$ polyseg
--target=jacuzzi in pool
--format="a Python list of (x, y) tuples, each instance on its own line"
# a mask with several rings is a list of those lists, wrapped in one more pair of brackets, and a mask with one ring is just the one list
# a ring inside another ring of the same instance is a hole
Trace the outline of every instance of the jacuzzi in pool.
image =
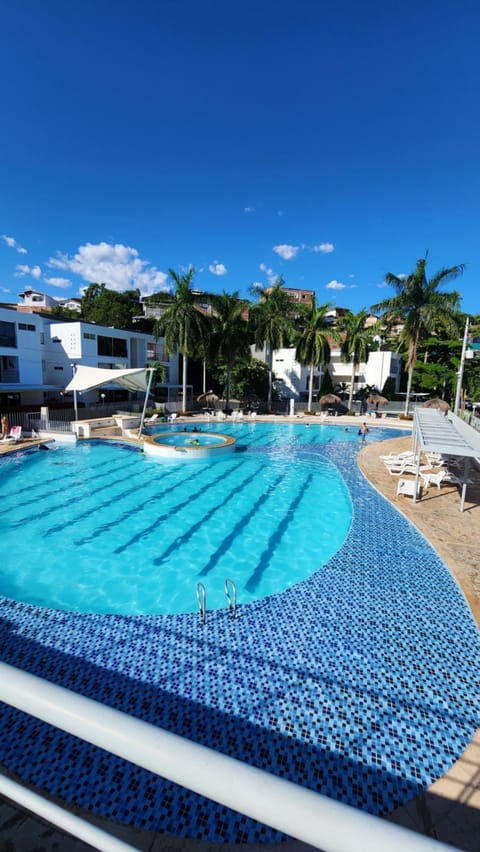
[(234, 438), (225, 434), (202, 432), (185, 432), (172, 431), (155, 434), (144, 439), (144, 454), (165, 458), (194, 459), (202, 459), (219, 456), (223, 456), (234, 451), (236, 442)]

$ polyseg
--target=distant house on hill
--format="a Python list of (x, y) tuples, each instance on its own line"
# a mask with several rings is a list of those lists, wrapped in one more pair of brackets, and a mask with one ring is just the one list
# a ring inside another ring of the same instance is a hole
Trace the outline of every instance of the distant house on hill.
[(17, 309), (29, 313), (50, 311), (54, 308), (60, 307), (81, 313), (81, 299), (77, 298), (55, 298), (32, 288), (26, 288), (23, 293), (19, 293), (19, 298), (23, 301), (18, 304)]

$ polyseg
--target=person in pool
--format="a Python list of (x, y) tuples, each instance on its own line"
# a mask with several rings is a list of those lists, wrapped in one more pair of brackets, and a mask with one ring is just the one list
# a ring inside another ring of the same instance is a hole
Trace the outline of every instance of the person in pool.
[(363, 422), (361, 427), (358, 432), (358, 433), (361, 437), (361, 445), (367, 444), (366, 443), (366, 436), (369, 432), (369, 429), (366, 423), (367, 422)]

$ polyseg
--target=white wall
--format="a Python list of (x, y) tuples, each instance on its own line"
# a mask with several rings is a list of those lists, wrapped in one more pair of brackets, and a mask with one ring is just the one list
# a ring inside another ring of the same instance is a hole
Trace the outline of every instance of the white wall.
[[(295, 360), (295, 348), (276, 350), (273, 355), (273, 370), (277, 383), (280, 387), (282, 396), (298, 399), (308, 393), (307, 381), (310, 371), (309, 367), (303, 367)], [(370, 353), (368, 361), (357, 366), (355, 375), (356, 379), (354, 388), (355, 392), (365, 385), (376, 386), (380, 392), (386, 380), (391, 375), (394, 379), (398, 390), (400, 373), (400, 364), (401, 360), (397, 354), (389, 351)], [(352, 369), (351, 363), (345, 363), (341, 361), (339, 348), (333, 348), (331, 354), (331, 360), (327, 368), (329, 372), (333, 383), (345, 383), (349, 385), (351, 381)], [(266, 360), (266, 352), (261, 350), (253, 350), (252, 355), (260, 360)], [(314, 375), (323, 375), (325, 370), (319, 368), (314, 370)]]
[[(2, 346), (0, 340), (0, 357), (4, 356), (12, 363), (18, 376), (14, 389), (0, 383), (0, 393), (11, 391), (20, 392), (24, 403), (40, 404), (44, 403), (44, 394), (60, 399), (60, 394), (73, 376), (72, 363), (95, 367), (102, 364), (114, 367), (144, 367), (147, 363), (147, 342), (154, 342), (151, 335), (80, 322), (59, 322), (44, 316), (0, 306), (0, 321), (9, 323), (15, 330), (16, 347)], [(127, 340), (127, 357), (106, 355), (98, 355), (97, 335)], [(174, 354), (166, 364), (169, 369), (169, 381), (173, 384), (178, 384), (178, 357)], [(91, 397), (96, 402), (97, 392)], [(48, 387), (54, 385), (58, 392)], [(32, 386), (39, 387), (33, 391)]]

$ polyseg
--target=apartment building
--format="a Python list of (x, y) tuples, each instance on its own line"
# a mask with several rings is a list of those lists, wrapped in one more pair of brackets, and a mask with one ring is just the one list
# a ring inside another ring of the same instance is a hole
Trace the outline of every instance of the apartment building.
[[(0, 305), (0, 411), (9, 410), (28, 405), (36, 406), (63, 400), (63, 390), (71, 379), (75, 365), (83, 365), (108, 369), (141, 367), (157, 362), (163, 363), (167, 372), (167, 384), (178, 385), (178, 360), (176, 356), (168, 357), (162, 340), (156, 342), (151, 335), (130, 330), (122, 330), (80, 321), (60, 321), (34, 310), (27, 314), (24, 307)], [(112, 387), (101, 388), (107, 400), (122, 400), (128, 392)], [(98, 390), (84, 395), (84, 402), (100, 402)]]

